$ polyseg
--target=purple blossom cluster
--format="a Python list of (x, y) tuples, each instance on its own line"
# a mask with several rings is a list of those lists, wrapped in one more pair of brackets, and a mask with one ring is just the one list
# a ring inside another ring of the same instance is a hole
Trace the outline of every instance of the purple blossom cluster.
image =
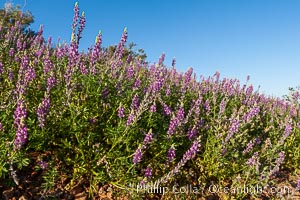
[[(83, 115), (84, 121), (88, 126), (82, 132), (86, 131), (91, 132), (100, 130), (108, 134), (113, 131), (115, 138), (121, 137), (118, 141), (126, 140), (135, 143), (138, 137), (135, 131), (147, 129), (152, 127), (155, 133), (151, 130), (142, 136), (141, 145), (137, 148), (129, 151), (134, 154), (123, 156), (132, 158), (133, 163), (138, 172), (142, 172), (146, 182), (154, 176), (153, 168), (160, 165), (158, 157), (162, 155), (167, 170), (172, 167), (176, 167), (161, 179), (168, 178), (177, 173), (190, 160), (194, 159), (201, 147), (200, 135), (217, 148), (202, 148), (205, 150), (220, 151), (225, 156), (215, 162), (238, 163), (242, 162), (248, 164), (247, 171), (255, 167), (258, 172), (261, 165), (275, 162), (275, 167), (271, 173), (278, 171), (286, 158), (284, 151), (261, 163), (263, 158), (282, 147), (288, 148), (298, 140), (299, 122), (299, 91), (292, 95), (293, 101), (289, 102), (279, 99), (269, 97), (254, 91), (253, 86), (241, 85), (238, 79), (220, 79), (220, 73), (216, 72), (212, 77), (202, 77), (197, 81), (192, 67), (185, 72), (179, 72), (175, 70), (176, 58), (172, 62), (172, 68), (168, 69), (165, 64), (165, 54), (163, 53), (156, 64), (149, 64), (133, 53), (128, 56), (125, 51), (128, 35), (125, 29), (113, 55), (106, 50), (101, 50), (102, 38), (101, 31), (96, 37), (95, 45), (89, 48), (87, 53), (80, 53), (78, 49), (86, 21), (84, 13), (80, 16), (77, 2), (74, 8), (74, 16), (72, 26), (72, 36), (70, 44), (59, 44), (54, 49), (51, 36), (46, 43), (42, 35), (42, 26), (36, 36), (28, 40), (21, 33), (17, 26), (11, 27), (7, 34), (0, 33), (0, 42), (13, 45), (6, 47), (5, 59), (0, 54), (0, 78), (7, 77), (9, 81), (3, 81), (5, 90), (11, 86), (15, 87), (15, 95), (11, 101), (4, 95), (0, 100), (1, 115), (8, 106), (6, 102), (17, 102), (14, 112), (14, 126), (16, 133), (14, 144), (15, 149), (20, 149), (28, 141), (28, 133), (35, 128), (36, 123), (32, 123), (32, 107), (36, 115), (39, 127), (44, 128), (50, 119), (49, 113), (61, 114), (73, 106), (80, 109), (88, 105), (98, 105), (93, 108), (87, 108), (93, 115), (80, 111), (77, 119)], [(61, 88), (66, 89), (67, 103), (59, 100), (55, 91)], [(153, 159), (146, 158), (146, 151), (151, 151), (159, 163), (152, 164)], [(43, 90), (45, 94), (38, 106), (31, 106), (32, 102), (36, 102)], [(230, 157), (232, 153), (242, 153), (243, 157), (236, 161)], [(47, 169), (47, 163), (42, 160), (40, 164), (43, 169)], [(37, 91), (38, 97), (31, 98), (32, 91)], [(101, 116), (104, 111), (103, 116), (111, 116), (108, 121), (99, 122), (106, 118)], [(124, 129), (122, 135), (113, 128)], [(282, 145), (290, 136), (289, 145)], [(107, 140), (98, 138), (103, 146)], [(84, 94), (83, 91), (94, 92), (94, 94)], [(2, 123), (0, 123), (0, 131), (4, 132)], [(112, 149), (117, 147), (118, 143), (111, 145)], [(98, 84), (90, 85), (95, 79)], [(9, 126), (4, 122), (6, 132)], [(28, 86), (34, 86), (30, 90), (26, 90)], [(109, 149), (109, 159), (113, 157)], [(183, 158), (177, 163), (180, 154)], [(204, 152), (210, 155), (216, 152)], [(90, 101), (95, 96), (101, 97)], [(58, 103), (63, 103), (63, 109), (59, 110), (62, 106)], [(92, 90), (95, 85), (97, 92)], [(283, 134), (278, 137), (278, 131)], [(184, 150), (183, 156), (179, 150)], [(38, 79), (40, 74), (42, 81)], [(260, 148), (262, 141), (264, 146)], [(31, 91), (30, 95), (25, 92)], [(242, 148), (242, 152), (237, 151)]]
[(210, 107), (209, 100), (207, 99), (204, 104), (204, 108), (207, 114), (209, 113), (211, 108)]
[(0, 74), (3, 74), (5, 72), (2, 62), (0, 62)]
[(248, 111), (248, 112), (244, 114), (242, 118), (244, 122), (245, 123), (249, 123), (253, 117), (259, 114), (260, 112), (260, 108), (258, 107), (254, 107), (252, 108)]
[(95, 45), (94, 45), (91, 58), (90, 65), (90, 73), (94, 74), (95, 76), (97, 73), (97, 69), (96, 71), (95, 65), (96, 61), (100, 58), (101, 49), (102, 39), (102, 34), (100, 31), (96, 37)]
[(155, 113), (156, 111), (156, 107), (155, 102), (152, 106), (151, 104), (150, 111), (150, 112)]
[(137, 148), (133, 157), (133, 163), (136, 164), (140, 162), (142, 158), (143, 154), (142, 150), (145, 150), (147, 148), (147, 144), (148, 145), (152, 142), (153, 138), (153, 136), (152, 129), (150, 129), (148, 133), (145, 136), (143, 142), (143, 144)]
[(196, 135), (197, 136), (198, 131), (198, 127), (194, 126), (194, 127), (189, 129), (187, 133), (187, 136), (189, 140), (193, 139)]
[(227, 103), (225, 99), (222, 99), (221, 103), (220, 101), (219, 110), (220, 108), (219, 112), (219, 116), (224, 112), (226, 107), (226, 103)]
[(142, 148), (140, 147), (138, 148), (137, 148), (133, 156), (133, 163), (136, 164), (140, 162), (142, 158), (143, 154), (142, 152)]
[(258, 152), (254, 152), (254, 153), (251, 158), (248, 159), (246, 163), (247, 165), (252, 166), (259, 166), (260, 164), (259, 160), (259, 156)]
[(163, 114), (164, 116), (168, 116), (171, 115), (172, 111), (169, 107), (168, 105), (164, 104), (163, 105)]
[(140, 103), (139, 98), (137, 94), (135, 94), (132, 100), (131, 107), (132, 110), (137, 111), (140, 105)]
[(256, 138), (252, 140), (247, 144), (247, 145), (246, 149), (243, 150), (243, 154), (249, 153), (253, 148), (255, 144), (260, 144), (261, 142), (260, 138)]
[(152, 176), (152, 168), (148, 166), (145, 170), (145, 174), (144, 175), (148, 181)]
[(144, 139), (143, 144), (146, 145), (150, 144), (153, 138), (153, 136), (152, 131), (149, 131), (146, 135)]
[(130, 126), (132, 123), (134, 119), (134, 113), (130, 113), (127, 120), (126, 125), (126, 126)]
[(28, 135), (28, 130), (26, 126), (25, 121), (27, 115), (26, 108), (24, 100), (20, 99), (19, 99), (17, 103), (17, 106), (15, 111), (14, 112), (14, 123), (16, 130), (17, 128), (16, 136), (14, 141), (14, 145), (16, 149), (20, 149), (27, 141)]
[(283, 144), (283, 143), (289, 136), (292, 130), (292, 124), (290, 122), (286, 122), (283, 136), (282, 137), (279, 142), (279, 144)]
[(47, 96), (42, 100), (42, 102), (39, 106), (36, 112), (37, 112), (38, 119), (39, 123), (39, 126), (43, 128), (44, 126), (45, 128), (45, 124), (46, 116), (48, 115), (50, 108), (50, 98), (51, 97)]
[(46, 170), (48, 166), (48, 163), (46, 161), (42, 160), (39, 162), (39, 164), (42, 170)]
[(228, 142), (230, 138), (232, 138), (235, 133), (237, 133), (240, 125), (240, 121), (237, 119), (233, 119), (235, 118), (231, 119), (231, 126), (229, 130), (225, 139), (225, 143), (226, 143)]
[(171, 162), (169, 163), (173, 162), (174, 158), (175, 160), (176, 155), (176, 151), (174, 146), (172, 145), (169, 149), (167, 155), (167, 162)]
[(283, 151), (279, 152), (278, 157), (275, 164), (274, 168), (272, 169), (270, 173), (273, 174), (275, 174), (279, 172), (279, 169), (285, 158), (285, 153), (286, 152)]
[(199, 149), (201, 146), (201, 144), (196, 140), (195, 140), (190, 148), (183, 156), (182, 160), (185, 162), (194, 158), (199, 150)]
[(180, 123), (184, 118), (184, 108), (182, 107), (180, 107), (177, 113), (176, 117), (173, 118), (170, 122), (168, 132), (168, 137), (169, 137), (174, 134), (175, 130), (179, 125)]
[(125, 113), (123, 112), (125, 112), (123, 107), (121, 105), (118, 109), (118, 117), (120, 118), (124, 118), (125, 117)]
[(125, 28), (121, 37), (121, 39), (120, 43), (119, 43), (115, 53), (116, 55), (117, 60), (121, 59), (122, 56), (124, 52), (125, 45), (127, 41), (128, 35), (127, 28)]

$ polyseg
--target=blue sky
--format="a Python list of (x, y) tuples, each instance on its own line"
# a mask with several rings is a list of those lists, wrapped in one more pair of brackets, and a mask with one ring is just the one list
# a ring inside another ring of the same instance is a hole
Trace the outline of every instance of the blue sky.
[[(135, 42), (138, 48), (144, 49), (150, 62), (156, 62), (163, 51), (166, 55), (166, 63), (169, 67), (174, 56), (177, 60), (177, 70), (182, 71), (188, 70), (189, 65), (193, 67), (197, 75), (211, 76), (218, 70), (222, 77), (237, 78), (244, 84), (247, 74), (251, 77), (250, 81), (256, 89), (260, 85), (260, 91), (268, 95), (282, 96), (288, 92), (288, 86), (300, 86), (300, 26), (300, 1), (294, 0), (174, 0), (129, 0), (125, 1), (117, 0), (79, 0), (80, 11), (84, 11), (87, 21), (80, 47), (83, 50), (92, 45), (99, 30), (103, 32), (103, 45), (108, 46), (119, 42), (124, 27), (128, 28), (128, 42)], [(74, 1), (70, 0), (66, 1), (58, 0), (45, 1), (37, 0), (13, 0), (13, 4), (20, 4), (24, 11), (30, 10), (35, 18), (35, 23), (30, 27), (36, 31), (40, 24), (44, 24), (45, 37), (52, 36), (55, 42), (58, 37), (68, 42), (70, 38)], [(0, 0), (2, 8), (6, 0)]]

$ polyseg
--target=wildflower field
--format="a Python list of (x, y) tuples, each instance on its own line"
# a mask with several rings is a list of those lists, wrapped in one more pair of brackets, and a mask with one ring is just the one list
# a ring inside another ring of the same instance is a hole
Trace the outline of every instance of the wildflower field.
[(85, 16), (79, 14), (78, 3), (74, 8), (74, 15), (72, 29), (72, 38), (69, 44), (65, 43), (54, 45), (51, 38), (44, 40), (42, 26), (36, 35), (23, 34), (18, 22), (7, 30), (0, 26), (0, 183), (1, 199), (6, 199), (23, 197), (29, 199), (169, 199), (260, 199), (299, 198), (300, 178), (300, 141), (299, 92), (295, 91), (288, 100), (265, 96), (246, 83), (242, 83), (236, 79), (221, 79), (218, 71), (211, 77), (196, 77), (191, 67), (184, 73), (177, 72), (175, 58), (169, 68), (164, 63), (164, 53), (155, 64), (149, 64), (138, 57), (124, 54), (127, 37), (127, 29), (123, 32), (121, 39), (113, 55), (109, 55), (105, 49), (101, 47), (102, 37), (101, 32), (96, 37), (95, 44), (86, 52), (79, 52), (78, 47), (85, 24)]

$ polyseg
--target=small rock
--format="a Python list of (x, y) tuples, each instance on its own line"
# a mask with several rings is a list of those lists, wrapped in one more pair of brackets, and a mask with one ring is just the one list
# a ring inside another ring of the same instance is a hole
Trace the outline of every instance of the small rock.
[(3, 196), (5, 199), (6, 200), (7, 200), (11, 199), (14, 195), (14, 188), (13, 187), (7, 190), (3, 191)]
[(29, 199), (25, 196), (23, 195), (18, 199), (21, 200), (27, 200)]
[(75, 200), (87, 200), (87, 194), (84, 192), (80, 192), (82, 193), (77, 193), (75, 196)]

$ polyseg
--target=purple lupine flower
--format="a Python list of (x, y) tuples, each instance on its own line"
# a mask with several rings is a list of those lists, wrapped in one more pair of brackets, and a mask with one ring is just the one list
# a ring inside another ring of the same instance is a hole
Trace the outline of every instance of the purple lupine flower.
[(55, 53), (57, 54), (55, 54), (57, 58), (63, 58), (61, 57), (65, 56), (65, 50), (62, 46), (61, 48), (61, 44), (59, 47), (58, 46)]
[(193, 159), (196, 155), (199, 150), (199, 149), (201, 145), (197, 140), (195, 140), (189, 150), (185, 152), (185, 154), (183, 156), (183, 160), (186, 161)]
[(23, 74), (21, 75), (25, 74), (25, 72), (28, 66), (29, 62), (29, 61), (27, 56), (23, 56), (21, 61), (20, 74)]
[(188, 139), (190, 139), (190, 140), (196, 136), (198, 132), (198, 128), (194, 126), (193, 128), (188, 130), (187, 135)]
[(165, 104), (163, 106), (163, 115), (167, 116), (171, 115), (172, 112), (170, 108)]
[(294, 101), (298, 101), (300, 93), (299, 95), (299, 91), (295, 91), (292, 95), (292, 97)]
[(14, 142), (15, 147), (16, 149), (20, 149), (27, 141), (28, 135), (28, 130), (26, 126), (24, 125), (20, 125), (17, 130), (16, 135)]
[(13, 57), (14, 55), (14, 49), (12, 47), (9, 51), (9, 53), (8, 53), (10, 57)]
[(119, 107), (118, 112), (118, 117), (121, 118), (125, 117), (124, 110), (124, 108), (123, 107)]
[(216, 83), (220, 82), (219, 81), (220, 76), (220, 72), (218, 71), (216, 71), (214, 75), (216, 78), (215, 84)]
[(289, 123), (287, 123), (284, 130), (284, 137), (287, 138), (290, 134), (292, 130), (292, 125)]
[(22, 121), (22, 119), (25, 119), (27, 115), (26, 108), (24, 104), (24, 100), (20, 99), (19, 101), (18, 99), (16, 110), (14, 112), (14, 124), (16, 128), (18, 128)]
[(175, 159), (176, 153), (174, 146), (172, 145), (168, 151), (167, 156), (167, 161), (170, 162), (171, 162)]
[(176, 62), (176, 58), (174, 57), (172, 61), (172, 65), (170, 65), (174, 68), (175, 68)]
[(78, 23), (79, 15), (79, 11), (78, 2), (76, 2), (73, 10), (74, 12), (72, 27), (72, 38), (71, 42), (75, 42), (75, 38), (74, 38), (76, 30), (77, 25)]
[(159, 66), (163, 64), (165, 57), (165, 53), (162, 53), (162, 54), (159, 59), (158, 64)]
[(232, 125), (231, 123), (231, 128), (229, 130), (227, 135), (225, 139), (225, 143), (236, 133), (238, 132), (238, 129), (240, 125), (240, 121), (236, 119), (231, 119)]
[(245, 123), (249, 122), (253, 117), (259, 114), (260, 110), (260, 108), (258, 107), (254, 107), (249, 110), (251, 111), (248, 111), (248, 112), (244, 114), (242, 118)]
[(133, 157), (133, 163), (136, 164), (140, 162), (142, 158), (143, 154), (142, 153), (142, 149), (141, 148), (137, 148)]
[(153, 87), (154, 92), (159, 92), (161, 88), (163, 85), (163, 79), (161, 78), (159, 78), (154, 82), (152, 87)]
[(150, 144), (153, 138), (152, 129), (150, 129), (150, 130), (146, 135), (143, 142), (144, 145), (149, 144)]
[(297, 110), (295, 106), (296, 105), (291, 105), (290, 110), (290, 115), (293, 117), (297, 116)]
[(250, 75), (247, 75), (246, 81), (247, 83), (250, 79)]
[(259, 161), (258, 152), (255, 152), (252, 157), (247, 160), (246, 164), (250, 166), (256, 166), (260, 165)]
[(184, 108), (182, 107), (181, 106), (177, 113), (177, 117), (179, 121), (183, 120), (184, 118)]
[(126, 125), (127, 126), (131, 125), (131, 123), (132, 123), (134, 118), (134, 114), (133, 113), (129, 113), (131, 114), (129, 115), (127, 120)]
[(300, 176), (297, 181), (297, 187), (300, 191)]
[(127, 30), (127, 28), (124, 28), (123, 35), (122, 33), (121, 41), (120, 41), (116, 50), (116, 57), (119, 59), (123, 56), (125, 44), (126, 44), (128, 35)]
[(13, 80), (14, 76), (14, 75), (13, 71), (10, 71), (8, 75), (8, 78), (11, 82)]
[(140, 104), (139, 99), (137, 94), (135, 94), (131, 104), (131, 109), (133, 110), (137, 110), (138, 109)]
[(47, 83), (47, 91), (51, 91), (49, 90), (55, 85), (56, 81), (55, 77), (51, 76), (49, 78), (48, 76)]
[(133, 87), (135, 88), (133, 89), (138, 89), (141, 85), (141, 80), (140, 79), (136, 79)]
[(27, 83), (35, 79), (36, 77), (35, 71), (34, 68), (30, 67), (29, 67), (26, 72), (25, 76), (24, 80), (25, 78), (25, 83)]
[(284, 161), (285, 157), (285, 152), (283, 151), (282, 150), (279, 154), (279, 155), (277, 159), (276, 164), (273, 170), (272, 171), (272, 175), (274, 173), (278, 173), (279, 172), (279, 168), (283, 161)]
[(225, 99), (222, 99), (222, 100), (219, 107), (220, 107), (219, 114), (220, 115), (225, 111), (226, 105), (227, 103)]
[(259, 144), (257, 145), (261, 144), (261, 139), (260, 138), (256, 138), (255, 143), (255, 144)]
[(1, 122), (0, 123), (0, 131), (4, 130), (3, 129), (3, 126)]
[(246, 90), (246, 94), (249, 98), (252, 93), (253, 91), (253, 87), (251, 84)]
[(168, 137), (169, 137), (174, 134), (175, 130), (183, 119), (184, 119), (184, 108), (182, 107), (180, 107), (177, 113), (177, 116), (173, 118), (170, 122), (168, 132)]
[(279, 154), (279, 156), (276, 162), (276, 165), (280, 165), (284, 160), (285, 158), (285, 152), (283, 151), (282, 150)]
[(134, 75), (134, 70), (132, 66), (131, 66), (127, 68), (127, 78), (129, 78), (129, 79), (133, 77)]
[(147, 179), (148, 181), (152, 176), (152, 168), (148, 166), (145, 171), (145, 174), (144, 175)]
[(207, 99), (204, 104), (204, 108), (207, 114), (208, 112), (209, 114), (211, 107), (210, 109), (209, 99)]
[(47, 55), (43, 58), (44, 68), (43, 66), (43, 71), (45, 75), (52, 69), (53, 69), (54, 66), (53, 65), (52, 61), (50, 59), (49, 55)]
[(225, 155), (227, 151), (227, 150), (224, 146), (221, 151), (221, 155)]
[(129, 64), (132, 60), (132, 56), (130, 54), (127, 58), (126, 62)]
[(91, 124), (95, 124), (97, 121), (96, 117), (93, 117), (89, 119), (89, 123)]
[(3, 74), (5, 70), (4, 69), (2, 62), (0, 62), (0, 74)]
[(17, 45), (17, 50), (20, 51), (22, 51), (23, 47), (21, 39), (23, 38), (20, 38), (18, 39), (16, 45), (17, 43), (16, 47)]
[(172, 120), (171, 121), (169, 125), (168, 131), (167, 134), (168, 132), (168, 137), (169, 137), (174, 134), (175, 130), (177, 127), (179, 123), (178, 119), (176, 118), (175, 118)]
[(39, 126), (43, 128), (45, 125), (45, 121), (46, 115), (48, 115), (50, 107), (50, 98), (51, 97), (47, 96), (42, 100), (42, 102), (39, 106), (36, 112), (37, 112), (39, 124)]
[(46, 161), (42, 160), (39, 162), (39, 164), (42, 169), (42, 170), (46, 170), (48, 166), (48, 163)]
[(170, 87), (166, 89), (166, 94), (167, 98), (169, 95), (170, 97), (171, 91)]
[(155, 102), (152, 106), (151, 104), (150, 111), (150, 112), (155, 113), (156, 111), (156, 107)]
[(80, 62), (80, 72), (85, 75), (89, 74), (88, 73), (88, 70), (85, 66), (83, 62)]
[(292, 130), (292, 125), (289, 123), (287, 123), (285, 127), (284, 134), (279, 143), (283, 143), (286, 138), (288, 138), (288, 137), (290, 134)]
[(106, 99), (109, 93), (108, 89), (106, 88), (104, 88), (102, 92), (102, 98), (105, 99)]
[(82, 33), (84, 29), (86, 21), (85, 16), (83, 11), (79, 21), (79, 25), (77, 37), (77, 43), (78, 45), (79, 41), (82, 37)]
[(244, 149), (243, 154), (249, 153), (253, 148), (254, 146), (254, 141), (252, 141), (254, 140), (250, 141), (247, 145), (246, 149)]
[(184, 77), (185, 77), (185, 81), (183, 82), (188, 83), (191, 81), (191, 77), (193, 72), (193, 68), (191, 67), (190, 66), (188, 70), (185, 74)]

